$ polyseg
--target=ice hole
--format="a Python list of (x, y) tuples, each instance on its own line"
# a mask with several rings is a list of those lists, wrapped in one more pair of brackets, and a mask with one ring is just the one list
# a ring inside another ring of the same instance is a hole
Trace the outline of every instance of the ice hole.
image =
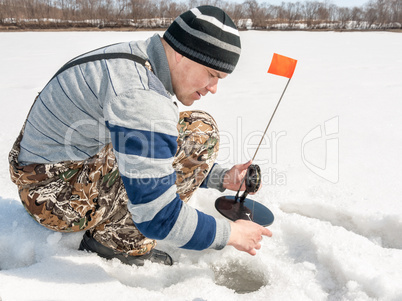
[(214, 271), (215, 279), (215, 283), (218, 285), (224, 286), (230, 289), (233, 289), (236, 293), (240, 294), (244, 294), (253, 292), (259, 290), (260, 288), (269, 284), (269, 282), (263, 272), (244, 263), (233, 261), (221, 266), (213, 266), (212, 269)]

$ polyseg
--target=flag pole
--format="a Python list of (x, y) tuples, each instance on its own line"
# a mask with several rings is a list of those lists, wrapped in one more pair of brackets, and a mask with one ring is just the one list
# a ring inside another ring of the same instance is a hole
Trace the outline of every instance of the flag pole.
[[(275, 108), (267, 125), (259, 143), (252, 159), (253, 162), (262, 142), (269, 127), (278, 108), (290, 82), (291, 78), (289, 78), (280, 98)], [(245, 175), (242, 180), (239, 187), (238, 191), (237, 191), (235, 199), (237, 200), (241, 188), (245, 180), (246, 176), (247, 175)]]
[(290, 77), (286, 85), (278, 102), (273, 113), (265, 130), (260, 141), (258, 146), (252, 159), (253, 160), (254, 160), (261, 144), (265, 135), (266, 134), (269, 127), (276, 112), (282, 99), (287, 88), (291, 79)]

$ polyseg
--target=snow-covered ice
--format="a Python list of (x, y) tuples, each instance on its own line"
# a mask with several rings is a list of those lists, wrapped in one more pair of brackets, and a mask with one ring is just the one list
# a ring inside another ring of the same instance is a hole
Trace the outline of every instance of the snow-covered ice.
[[(263, 239), (263, 247), (254, 257), (227, 247), (221, 251), (210, 250), (202, 252), (179, 250), (160, 243), (161, 248), (170, 252), (176, 263), (172, 268), (149, 263), (142, 267), (130, 267), (115, 260), (109, 261), (77, 250), (83, 233), (64, 234), (53, 232), (38, 225), (25, 211), (20, 203), (16, 188), (9, 178), (7, 156), (36, 95), (61, 65), (76, 55), (107, 44), (149, 37), (154, 32), (50, 32), (0, 33), (0, 94), (1, 104), (0, 119), (2, 123), (0, 155), (0, 300), (215, 300), (402, 300), (402, 155), (402, 80), (402, 34), (381, 32), (241, 32), (243, 51), (237, 70), (219, 84), (217, 94), (205, 97), (192, 107), (212, 113), (221, 129), (221, 147), (219, 162), (227, 166), (246, 161), (251, 157), (288, 79), (266, 73), (274, 52), (297, 59), (297, 68), (255, 161), (262, 169), (264, 185), (261, 191), (252, 198), (268, 206), (275, 214), (275, 223), (269, 227), (275, 236)], [(214, 210), (214, 200), (222, 194), (217, 191), (199, 190), (189, 204), (219, 218), (223, 218)]]

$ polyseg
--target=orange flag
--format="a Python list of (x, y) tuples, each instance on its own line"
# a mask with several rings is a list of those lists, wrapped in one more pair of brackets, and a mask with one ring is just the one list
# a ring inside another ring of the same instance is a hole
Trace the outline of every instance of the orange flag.
[(268, 72), (273, 74), (290, 78), (292, 77), (297, 63), (297, 60), (284, 56), (274, 53)]

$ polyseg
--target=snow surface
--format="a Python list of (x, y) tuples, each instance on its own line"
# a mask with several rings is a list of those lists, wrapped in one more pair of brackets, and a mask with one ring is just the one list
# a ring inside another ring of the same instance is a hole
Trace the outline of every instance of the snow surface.
[[(275, 216), (275, 222), (270, 228), (275, 236), (263, 239), (263, 248), (254, 257), (228, 246), (221, 251), (210, 250), (202, 252), (175, 249), (165, 244), (159, 245), (170, 253), (176, 262), (172, 268), (148, 263), (143, 267), (130, 267), (115, 260), (109, 261), (77, 250), (83, 233), (64, 234), (52, 232), (35, 223), (20, 204), (16, 188), (9, 179), (7, 155), (21, 127), (35, 96), (62, 64), (76, 55), (107, 44), (148, 37), (154, 32), (50, 32), (0, 33), (0, 97), (2, 106), (0, 117), (4, 128), (1, 132), (0, 191), (0, 300), (9, 300), (287, 300), (402, 300), (402, 209), (401, 198), (402, 160), (401, 82), (402, 59), (402, 35), (397, 33), (273, 32), (241, 32), (243, 51), (237, 70), (220, 84), (217, 94), (205, 97), (193, 107), (211, 112), (219, 124), (222, 137), (219, 161), (228, 166), (250, 159), (288, 79), (266, 73), (274, 52), (298, 59), (297, 68), (255, 161), (262, 168), (264, 188), (252, 198), (270, 207)], [(214, 210), (214, 200), (222, 194), (217, 191), (199, 190), (191, 201), (192, 205), (218, 218), (223, 218)]]

